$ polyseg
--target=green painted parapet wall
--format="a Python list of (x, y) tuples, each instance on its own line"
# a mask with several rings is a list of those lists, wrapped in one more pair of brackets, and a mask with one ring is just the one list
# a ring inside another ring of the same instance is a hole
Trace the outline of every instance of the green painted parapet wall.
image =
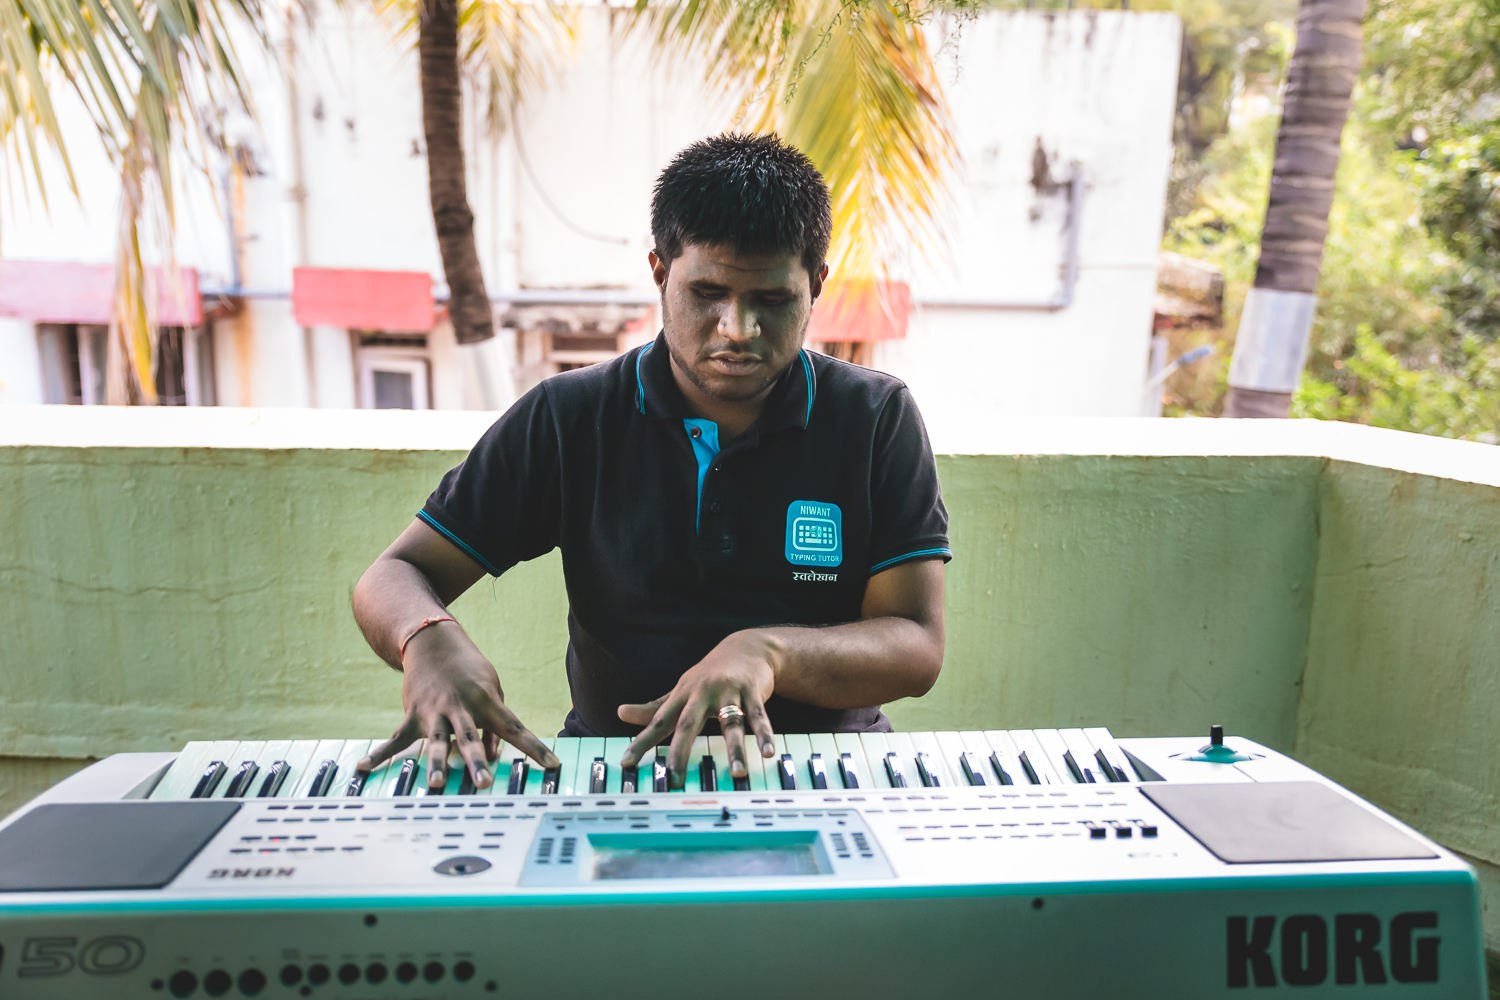
[[(1309, 422), (1090, 420), (993, 430), (983, 442), (935, 440), (957, 556), (947, 572), (948, 652), (941, 680), (926, 698), (889, 707), (896, 724), (913, 729), (1105, 725), (1121, 735), (1196, 735), (1213, 722), (1294, 754), (1487, 867), (1500, 861), (1500, 756), (1492, 749), (1500, 704), (1500, 449), (1352, 426)], [(5, 663), (0, 712), (0, 813), (89, 758), (118, 751), (174, 749), (192, 738), (384, 736), (399, 720), (399, 677), (368, 652), (348, 610), (352, 584), (489, 422), (483, 414), (17, 407), (0, 410), (0, 577)], [(554, 731), (566, 709), (564, 596), (557, 558), (548, 556), (474, 588), (453, 609), (499, 666), (510, 704), (539, 732)]]

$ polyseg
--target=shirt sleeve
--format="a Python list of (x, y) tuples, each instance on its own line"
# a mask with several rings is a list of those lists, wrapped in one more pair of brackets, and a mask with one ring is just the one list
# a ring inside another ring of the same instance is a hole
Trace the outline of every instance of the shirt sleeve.
[(871, 473), (872, 522), (869, 571), (871, 575), (901, 563), (915, 559), (938, 558), (948, 561), (953, 557), (948, 538), (948, 518), (942, 497), (934, 458), (921, 416), (908, 390), (904, 386), (889, 398), (877, 422)]
[(518, 562), (541, 556), (557, 545), (560, 504), (559, 436), (544, 384), (534, 388), (514, 404), (484, 434), (461, 464), (446, 473), (417, 516), (471, 556), (490, 574), (497, 576)]

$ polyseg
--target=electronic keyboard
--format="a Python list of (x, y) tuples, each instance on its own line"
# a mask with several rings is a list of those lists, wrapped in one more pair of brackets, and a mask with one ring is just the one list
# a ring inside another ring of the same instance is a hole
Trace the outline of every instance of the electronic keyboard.
[(784, 735), (770, 760), (749, 747), (750, 776), (735, 785), (721, 736), (700, 737), (681, 788), (672, 787), (660, 758), (646, 758), (632, 774), (617, 765), (628, 740), (559, 738), (550, 744), (563, 766), (549, 771), (502, 746), (492, 786), (476, 791), (459, 765), (429, 793), (421, 742), (366, 776), (353, 767), (380, 740), (200, 741), (174, 754), (115, 754), (60, 783), (0, 823), (0, 997), (504, 997), (625, 997), (809, 995), (1075, 997), (1423, 997), (1483, 1000), (1484, 982), (1476, 875), (1461, 859), (1291, 758), (1241, 738), (1116, 738), (1105, 728)]

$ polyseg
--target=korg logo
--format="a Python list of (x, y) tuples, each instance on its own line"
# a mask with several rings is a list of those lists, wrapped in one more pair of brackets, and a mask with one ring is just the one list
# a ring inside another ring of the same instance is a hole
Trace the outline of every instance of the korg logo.
[(1429, 911), (1403, 912), (1390, 919), (1388, 930), (1377, 915), (1360, 913), (1334, 915), (1331, 930), (1327, 918), (1315, 915), (1294, 915), (1279, 922), (1276, 916), (1230, 917), (1227, 923), (1227, 984), (1231, 988), (1321, 985), (1331, 980), (1336, 984), (1433, 983), (1439, 982), (1439, 945), (1437, 913)]

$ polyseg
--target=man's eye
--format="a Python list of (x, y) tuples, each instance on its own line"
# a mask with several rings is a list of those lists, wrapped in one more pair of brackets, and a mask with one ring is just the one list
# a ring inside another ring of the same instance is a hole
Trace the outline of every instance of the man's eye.
[(723, 293), (719, 290), (713, 289), (695, 288), (694, 293), (697, 298), (708, 301), (713, 301), (721, 298)]

